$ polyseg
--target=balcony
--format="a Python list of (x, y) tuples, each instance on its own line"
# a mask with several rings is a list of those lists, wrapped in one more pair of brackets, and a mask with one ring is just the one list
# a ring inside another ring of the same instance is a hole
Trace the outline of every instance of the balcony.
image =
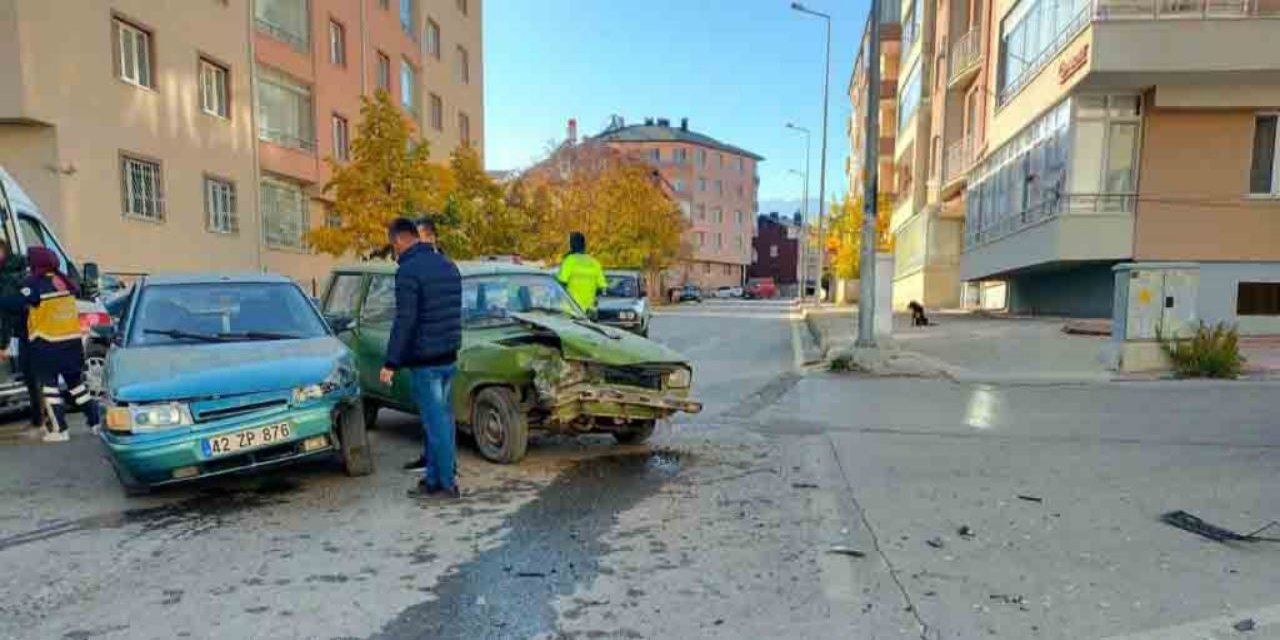
[(948, 87), (952, 89), (965, 88), (972, 79), (976, 77), (981, 68), (982, 56), (982, 35), (980, 27), (976, 26), (955, 40), (951, 48)]
[(1094, 20), (1101, 21), (1135, 19), (1160, 19), (1273, 17), (1280, 16), (1280, 0), (1094, 0)]
[(967, 280), (987, 278), (1042, 265), (1066, 262), (1126, 259), (1132, 257), (1134, 194), (1065, 194), (1060, 197), (1031, 206), (1024, 211), (975, 223), (971, 216), (965, 221), (964, 248), (961, 258), (961, 278)]
[(947, 145), (945, 150), (942, 197), (948, 197), (953, 193), (963, 187), (967, 174), (973, 163), (975, 146), (972, 132)]
[(285, 43), (297, 51), (306, 53), (309, 49), (309, 37), (305, 31), (300, 32), (277, 24), (262, 16), (256, 16), (255, 21), (257, 30)]

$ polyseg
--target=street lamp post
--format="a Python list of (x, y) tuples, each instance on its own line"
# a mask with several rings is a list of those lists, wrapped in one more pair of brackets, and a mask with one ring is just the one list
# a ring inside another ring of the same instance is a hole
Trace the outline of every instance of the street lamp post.
[(864, 117), (864, 182), (863, 223), (860, 252), (860, 292), (858, 330), (856, 347), (873, 348), (877, 346), (875, 331), (876, 288), (879, 283), (875, 282), (878, 209), (879, 122), (880, 46), (881, 11), (880, 0), (871, 0), (868, 41), (865, 60), (867, 65), (867, 100)]
[(819, 271), (817, 275), (818, 289), (820, 294), (825, 261), (824, 237), (825, 203), (825, 187), (828, 133), (828, 99), (830, 70), (831, 24), (831, 17), (827, 14), (809, 9), (799, 2), (793, 2), (790, 7), (796, 11), (825, 19), (826, 25), (826, 49), (823, 94), (822, 149), (821, 148), (818, 235)]
[[(810, 147), (811, 133), (808, 128), (795, 125), (794, 123), (787, 123), (786, 128), (804, 133), (806, 142), (805, 165), (803, 176), (800, 237), (798, 244), (799, 249), (798, 254), (800, 261), (799, 273), (800, 277), (799, 300), (803, 303), (807, 287), (808, 267), (807, 246), (808, 238), (807, 234), (808, 222), (808, 191), (810, 179)], [(791, 173), (800, 174), (794, 168)], [(819, 285), (821, 276), (819, 272)]]

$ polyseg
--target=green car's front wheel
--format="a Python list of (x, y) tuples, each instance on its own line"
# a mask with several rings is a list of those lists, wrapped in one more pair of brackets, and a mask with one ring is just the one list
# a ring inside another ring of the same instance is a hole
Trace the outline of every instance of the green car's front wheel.
[(490, 387), (480, 391), (476, 396), (473, 405), (472, 433), (480, 453), (488, 460), (504, 464), (515, 463), (525, 456), (528, 440), (528, 423), (513, 391), (504, 387)]
[(372, 475), (374, 468), (373, 459), (368, 436), (365, 419), (366, 412), (362, 403), (358, 401), (339, 411), (337, 417), (338, 423), (337, 430), (341, 460), (344, 470), (349, 477)]

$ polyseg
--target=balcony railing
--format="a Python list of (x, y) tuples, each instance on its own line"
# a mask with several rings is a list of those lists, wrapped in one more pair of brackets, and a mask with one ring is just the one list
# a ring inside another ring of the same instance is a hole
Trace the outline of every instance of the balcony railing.
[(975, 26), (956, 40), (951, 48), (950, 57), (950, 67), (949, 82), (954, 82), (961, 76), (970, 70), (975, 69), (980, 61), (981, 53), (982, 36), (980, 27)]
[(1207, 18), (1280, 17), (1280, 0), (1094, 0), (1094, 19), (1100, 20)]
[(967, 218), (965, 228), (965, 251), (1008, 237), (1030, 227), (1066, 214), (1113, 213), (1133, 213), (1137, 196), (1133, 194), (1064, 194), (1058, 197), (1047, 199), (1019, 213), (976, 224)]
[(309, 38), (307, 32), (298, 33), (288, 28), (274, 23), (269, 20), (259, 16), (255, 18), (256, 26), (258, 30), (263, 32), (278, 40), (284, 42), (293, 48), (299, 51), (306, 52), (309, 48)]
[(968, 134), (946, 146), (944, 165), (944, 184), (949, 184), (958, 178), (966, 174), (971, 167), (974, 159), (974, 140), (972, 134)]
[(263, 125), (259, 127), (259, 140), (268, 141), (281, 146), (298, 149), (309, 152), (314, 152), (316, 147), (314, 138), (306, 138), (300, 137), (293, 133), (275, 129)]

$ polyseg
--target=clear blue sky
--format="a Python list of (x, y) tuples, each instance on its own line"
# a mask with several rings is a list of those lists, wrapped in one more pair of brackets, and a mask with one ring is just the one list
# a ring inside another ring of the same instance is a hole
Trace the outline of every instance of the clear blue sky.
[[(598, 134), (613, 113), (621, 115), (631, 124), (647, 117), (690, 118), (689, 128), (763, 155), (759, 199), (799, 199), (802, 181), (787, 170), (804, 170), (804, 136), (783, 126), (790, 121), (812, 130), (811, 197), (817, 198), (820, 160), (821, 100), (825, 30), (823, 20), (790, 10), (790, 0), (486, 0), (484, 7), (485, 143), (486, 163), (490, 169), (522, 168), (544, 155), (550, 144), (563, 139), (568, 118), (578, 118), (580, 134)], [(845, 126), (849, 113), (847, 83), (868, 8), (868, 1), (809, 0), (806, 6), (833, 16), (827, 196), (847, 191), (843, 165), (848, 149)]]

